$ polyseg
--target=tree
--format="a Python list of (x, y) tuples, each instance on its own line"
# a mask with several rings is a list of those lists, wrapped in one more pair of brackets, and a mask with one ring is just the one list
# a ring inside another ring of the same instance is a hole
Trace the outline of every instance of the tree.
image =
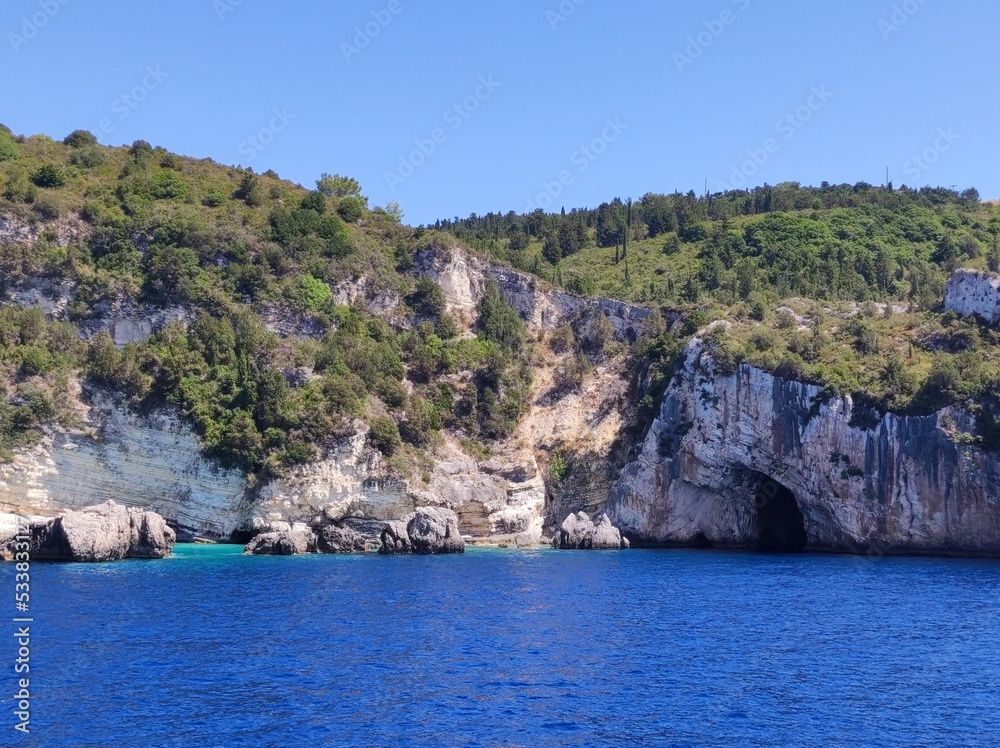
[(327, 173), (323, 173), (320, 179), (316, 182), (318, 190), (328, 197), (344, 198), (345, 197), (356, 197), (361, 195), (361, 188), (359, 182), (355, 179), (337, 174), (331, 175)]
[(54, 164), (44, 164), (31, 174), (31, 180), (37, 187), (49, 189), (63, 187), (66, 182), (65, 174), (61, 168)]
[(234, 198), (244, 201), (249, 207), (256, 207), (263, 204), (263, 193), (259, 183), (259, 178), (252, 171), (248, 170), (242, 174), (240, 185), (234, 194)]
[(311, 210), (321, 215), (325, 213), (326, 209), (326, 196), (320, 191), (312, 191), (300, 202), (300, 208), (304, 210)]
[(367, 198), (358, 196), (349, 196), (340, 199), (338, 207), (338, 213), (342, 219), (348, 223), (356, 223), (361, 220), (368, 209)]
[(447, 302), (443, 291), (438, 283), (432, 279), (424, 276), (417, 281), (415, 289), (406, 299), (408, 305), (421, 316), (439, 319), (444, 315), (447, 309)]
[(405, 214), (397, 200), (391, 200), (386, 205), (384, 209), (387, 216), (396, 223), (402, 223), (402, 220)]
[(523, 350), (526, 337), (525, 325), (515, 309), (501, 293), (495, 281), (490, 281), (485, 294), (478, 304), (478, 315), (479, 337), (485, 340), (496, 342), (504, 349), (516, 352)]
[(389, 416), (379, 416), (371, 421), (368, 436), (369, 442), (377, 449), (387, 456), (391, 456), (403, 445), (397, 423)]
[(97, 139), (93, 134), (86, 130), (77, 130), (67, 135), (63, 143), (73, 148), (78, 148), (97, 145)]
[(599, 246), (604, 247), (616, 246), (620, 243), (622, 232), (626, 222), (626, 209), (620, 198), (616, 198), (610, 203), (604, 203), (599, 206), (597, 217), (597, 241)]

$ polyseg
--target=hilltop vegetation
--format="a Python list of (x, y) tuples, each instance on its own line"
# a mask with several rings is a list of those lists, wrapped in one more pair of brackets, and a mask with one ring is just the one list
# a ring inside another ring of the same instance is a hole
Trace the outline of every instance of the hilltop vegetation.
[[(522, 322), (499, 293), (491, 293), (473, 324), (479, 335), (467, 338), (447, 312), (439, 286), (408, 274), (415, 252), (434, 242), (401, 225), (398, 206), (370, 209), (355, 180), (323, 174), (313, 192), (266, 174), (176, 156), (141, 141), (127, 148), (101, 148), (90, 133), (75, 132), (59, 143), (45, 137), (17, 138), (0, 129), (0, 215), (38, 227), (39, 240), (0, 243), (0, 291), (33, 277), (72, 282), (76, 292), (68, 308), (70, 321), (86, 321), (124, 300), (147, 305), (185, 305), (191, 324), (170, 323), (148, 341), (117, 349), (106, 332), (81, 343), (72, 323), (47, 323), (38, 310), (0, 309), (0, 457), (38, 438), (38, 425), (56, 417), (71, 420), (69, 391), (74, 373), (123, 393), (137, 408), (173, 403), (194, 423), (210, 455), (253, 472), (316, 459), (323, 444), (352, 429), (353, 419), (363, 418), (373, 423), (373, 442), (405, 468), (444, 425), (472, 441), (509, 435), (524, 408), (530, 379)], [(349, 304), (360, 281), (368, 298), (384, 295), (405, 300), (394, 325), (368, 311), (360, 298), (357, 307), (338, 304), (333, 290), (347, 283)], [(259, 315), (268, 310), (327, 332), (319, 339), (280, 338), (267, 330)], [(60, 247), (59, 232), (75, 238)]]
[[(0, 308), (0, 460), (38, 439), (47, 421), (74, 422), (74, 388), (79, 380), (113, 389), (138, 408), (175, 405), (196, 428), (209, 455), (252, 472), (274, 472), (320, 457), (324, 446), (355, 429), (358, 418), (368, 425), (369, 439), (403, 475), (424, 472), (426, 451), (446, 428), (474, 455), (489, 455), (492, 443), (510, 436), (528, 406), (534, 365), (555, 359), (557, 392), (578, 388), (595, 364), (609, 353), (629, 359), (641, 432), (672, 375), (685, 339), (715, 320), (727, 321), (707, 338), (724, 371), (744, 362), (855, 397), (877, 410), (927, 414), (950, 404), (973, 400), (978, 432), (960, 438), (1000, 447), (1000, 339), (994, 330), (940, 310), (945, 278), (958, 266), (1000, 269), (1000, 207), (981, 203), (977, 192), (834, 185), (809, 188), (791, 184), (699, 198), (692, 194), (652, 195), (559, 214), (489, 215), (413, 229), (402, 224), (400, 206), (371, 207), (353, 178), (322, 174), (313, 191), (266, 174), (178, 156), (141, 141), (124, 148), (101, 147), (89, 133), (77, 131), (59, 143), (44, 136), (22, 137), (0, 132), (0, 214), (38, 237), (0, 241), (0, 293), (43, 278), (73, 288), (65, 321), (48, 322), (38, 309)], [(471, 319), (452, 319), (439, 286), (413, 269), (417, 251), (445, 253), (457, 243), (580, 295), (620, 298), (660, 309), (628, 352), (613, 344), (610, 324), (561, 329), (536, 340), (498, 289), (491, 287)], [(76, 325), (100, 319), (121, 304), (182, 308), (184, 320), (169, 323), (149, 340), (117, 348), (106, 332), (82, 341)], [(309, 329), (314, 335), (275, 335), (262, 320), (280, 320), (283, 330)]]

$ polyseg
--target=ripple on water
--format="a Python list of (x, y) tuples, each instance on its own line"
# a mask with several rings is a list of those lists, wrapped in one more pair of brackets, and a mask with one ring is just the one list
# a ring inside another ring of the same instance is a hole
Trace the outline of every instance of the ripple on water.
[[(995, 684), (1000, 678), (1000, 562), (967, 560), (854, 558), (703, 552), (560, 553), (471, 550), (461, 557), (244, 557), (238, 547), (184, 546), (164, 562), (81, 565), (36, 565), (33, 570), (32, 746), (472, 745), (827, 746), (1000, 745)], [(13, 585), (13, 567), (2, 566), (2, 584)], [(12, 699), (2, 695), (0, 710), (9, 710)]]

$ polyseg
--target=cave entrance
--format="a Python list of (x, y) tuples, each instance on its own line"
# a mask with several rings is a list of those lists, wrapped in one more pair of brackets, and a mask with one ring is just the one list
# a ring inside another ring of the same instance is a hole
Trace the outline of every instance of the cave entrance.
[(804, 525), (804, 518), (793, 492), (783, 485), (769, 476), (757, 473), (755, 504), (757, 510), (758, 532), (758, 549), (771, 552), (800, 552), (805, 550), (808, 538)]

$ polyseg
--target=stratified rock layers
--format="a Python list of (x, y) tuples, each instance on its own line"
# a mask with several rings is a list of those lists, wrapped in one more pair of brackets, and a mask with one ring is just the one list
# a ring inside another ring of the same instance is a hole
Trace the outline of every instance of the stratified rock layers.
[(732, 375), (721, 374), (698, 338), (687, 347), (683, 371), (667, 393), (637, 459), (626, 467), (613, 487), (607, 510), (613, 522), (632, 539), (648, 543), (729, 547), (768, 547), (771, 538), (795, 536), (793, 523), (800, 522), (806, 549), (846, 552), (1000, 554), (1000, 481), (997, 456), (955, 441), (956, 434), (975, 430), (959, 408), (927, 417), (879, 416), (844, 398), (829, 397), (818, 387), (780, 378), (745, 364)]

